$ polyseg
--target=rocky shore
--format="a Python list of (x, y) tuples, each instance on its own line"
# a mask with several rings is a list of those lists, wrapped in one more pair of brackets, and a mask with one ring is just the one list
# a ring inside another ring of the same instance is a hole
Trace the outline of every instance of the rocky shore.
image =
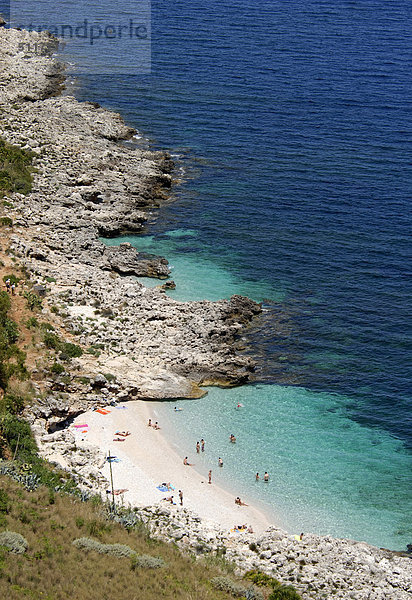
[[(79, 102), (69, 96), (59, 95), (64, 83), (64, 66), (53, 56), (58, 44), (50, 35), (0, 29), (0, 134), (3, 139), (32, 151), (35, 170), (32, 192), (27, 196), (15, 193), (6, 198), (13, 223), (8, 254), (26, 268), (31, 280), (47, 289), (43, 312), (54, 326), (89, 352), (72, 361), (73, 368), (88, 376), (83, 380), (54, 378), (27, 413), (45, 456), (64, 456), (70, 470), (77, 473), (80, 483), (100, 492), (107, 483), (101, 476), (102, 457), (95, 449), (79, 444), (65, 427), (74, 417), (95, 406), (133, 399), (192, 398), (203, 395), (202, 384), (235, 385), (247, 382), (253, 374), (254, 361), (238, 352), (238, 341), (250, 321), (261, 312), (259, 304), (239, 296), (217, 302), (177, 302), (166, 296), (163, 288), (148, 289), (135, 280), (134, 276), (169, 277), (167, 259), (139, 253), (128, 244), (108, 248), (100, 240), (100, 236), (112, 237), (129, 232), (142, 232), (155, 211), (172, 197), (173, 164), (167, 153), (154, 152), (126, 142), (136, 133), (118, 115), (93, 104)], [(153, 533), (195, 553), (224, 552), (227, 559), (235, 561), (240, 572), (256, 567), (296, 587), (305, 599), (331, 598), (362, 600), (408, 600), (412, 588), (411, 559), (358, 542), (306, 534), (301, 542), (280, 529), (271, 528), (261, 536), (245, 533), (229, 534), (184, 509), (154, 506), (136, 509)]]
[(120, 116), (93, 104), (78, 102), (70, 96), (49, 97), (61, 90), (64, 66), (50, 56), (56, 47), (48, 34), (31, 34), (36, 46), (43, 48), (44, 56), (29, 56), (27, 49), (28, 32), (1, 29), (0, 46), (3, 75), (0, 91), (1, 135), (8, 142), (22, 146), (33, 153), (36, 171), (31, 195), (14, 194), (9, 213), (15, 225), (10, 249), (38, 283), (53, 279), (47, 297), (48, 306), (59, 306), (65, 315), (65, 327), (76, 336), (84, 347), (100, 344), (103, 360), (110, 359), (111, 371), (121, 379), (124, 373), (131, 377), (134, 398), (197, 397), (202, 394), (199, 384), (236, 385), (247, 381), (253, 369), (253, 360), (236, 353), (236, 342), (241, 330), (261, 308), (246, 298), (234, 297), (230, 301), (181, 303), (168, 298), (162, 289), (148, 289), (129, 276), (167, 277), (169, 273), (167, 259), (140, 253), (128, 244), (107, 248), (98, 236), (114, 236), (127, 232), (140, 232), (155, 210), (170, 198), (173, 163), (166, 153), (150, 151), (124, 144), (136, 132), (123, 122)]

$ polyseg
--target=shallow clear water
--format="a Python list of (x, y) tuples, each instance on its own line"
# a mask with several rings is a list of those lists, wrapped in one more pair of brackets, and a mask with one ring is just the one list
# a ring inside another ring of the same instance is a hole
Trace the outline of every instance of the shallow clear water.
[[(339, 395), (311, 392), (302, 388), (271, 385), (254, 385), (230, 390), (209, 389), (208, 397), (202, 399), (169, 403), (156, 403), (157, 415), (182, 456), (187, 455), (203, 475), (212, 467), (214, 480), (229, 487), (247, 502), (255, 500), (270, 508), (277, 522), (292, 532), (310, 531), (361, 540), (391, 548), (403, 548), (412, 534), (411, 525), (407, 510), (412, 482), (409, 457), (401, 442), (384, 433), (358, 424), (348, 414), (347, 406), (350, 400)], [(206, 442), (205, 453), (197, 456), (194, 444), (203, 437)], [(266, 470), (270, 475), (270, 483), (255, 482), (256, 471), (262, 476)], [(216, 466), (219, 455), (225, 463), (221, 470)], [(236, 445), (229, 442), (231, 432), (237, 437)], [(184, 409), (178, 413), (173, 410), (176, 405)], [(238, 401), (244, 406), (237, 410)]]
[[(139, 249), (165, 255), (173, 267), (172, 277), (179, 287), (169, 295), (181, 300), (227, 297), (239, 292), (265, 302), (265, 320), (251, 338), (260, 361), (258, 376), (268, 385), (230, 390), (211, 390), (205, 400), (186, 403), (184, 412), (170, 417), (192, 445), (195, 435), (207, 437), (225, 456), (225, 477), (249, 497), (252, 492), (270, 505), (291, 528), (333, 533), (399, 549), (411, 542), (410, 519), (412, 498), (410, 484), (412, 437), (410, 348), (411, 244), (409, 143), (411, 104), (411, 4), (406, 0), (387, 2), (383, 0), (328, 2), (321, 0), (212, 0), (208, 2), (152, 0), (152, 73), (119, 77), (113, 70), (93, 76), (81, 76), (72, 88), (80, 99), (97, 101), (122, 112), (127, 120), (151, 138), (153, 147), (169, 148), (177, 161), (175, 202), (162, 208), (148, 235), (131, 240)], [(268, 468), (272, 475), (270, 487), (255, 486), (250, 474)], [(239, 440), (236, 449), (225, 445), (232, 422)], [(240, 414), (230, 410), (239, 396), (248, 408)], [(112, 19), (115, 7), (103, 0), (99, 9)], [(92, 61), (96, 48), (85, 56), (73, 54), (73, 61)], [(36, 12), (45, 0), (24, 3)], [(205, 431), (194, 431), (194, 423), (202, 423)], [(297, 386), (281, 387), (278, 382), (294, 382)], [(223, 424), (215, 417), (224, 414)]]

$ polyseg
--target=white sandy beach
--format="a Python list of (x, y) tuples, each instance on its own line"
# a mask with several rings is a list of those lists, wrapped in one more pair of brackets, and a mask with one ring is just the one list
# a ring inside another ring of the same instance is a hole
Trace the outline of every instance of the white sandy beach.
[[(114, 489), (128, 489), (123, 494), (116, 497), (117, 501), (134, 506), (141, 506), (160, 503), (165, 506), (171, 505), (161, 499), (173, 494), (175, 502), (179, 506), (178, 490), (183, 490), (183, 506), (197, 513), (202, 519), (230, 530), (234, 525), (245, 524), (251, 525), (255, 533), (263, 532), (271, 523), (264, 514), (252, 506), (239, 506), (234, 503), (235, 496), (214, 484), (212, 475), (212, 484), (192, 467), (183, 465), (183, 458), (176, 453), (162, 434), (162, 430), (157, 430), (147, 425), (149, 417), (154, 421), (150, 405), (140, 400), (107, 407), (110, 412), (104, 415), (96, 411), (90, 411), (81, 415), (75, 420), (71, 429), (78, 439), (83, 439), (98, 447), (106, 456), (109, 452), (120, 460), (112, 463)], [(170, 482), (175, 489), (168, 493), (163, 493), (156, 488), (161, 482)], [(118, 431), (130, 431), (130, 435), (121, 442), (113, 440), (121, 436), (114, 435)], [(101, 472), (110, 479), (109, 466), (107, 462)], [(87, 428), (73, 427), (80, 424), (88, 424)]]

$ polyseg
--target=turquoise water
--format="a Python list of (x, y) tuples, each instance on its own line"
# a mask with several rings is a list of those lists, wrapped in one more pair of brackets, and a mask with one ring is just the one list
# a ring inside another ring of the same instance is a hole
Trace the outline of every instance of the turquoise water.
[[(351, 417), (355, 399), (340, 394), (312, 391), (299, 387), (257, 384), (233, 389), (208, 388), (208, 396), (199, 400), (179, 401), (183, 411), (174, 412), (175, 403), (155, 403), (165, 434), (172, 440), (181, 456), (189, 456), (204, 477), (212, 467), (214, 480), (248, 502), (257, 503), (275, 522), (289, 531), (299, 533), (303, 531), (356, 539), (392, 549), (404, 549), (412, 537), (412, 524), (409, 516), (412, 512), (411, 491), (412, 483), (411, 456), (402, 443), (386, 432), (360, 424)], [(213, 261), (204, 259), (200, 252), (192, 254), (189, 250), (195, 239), (197, 248), (202, 244), (194, 230), (179, 229), (164, 232), (159, 240), (153, 236), (125, 237), (104, 241), (110, 245), (129, 240), (139, 251), (159, 253), (168, 257), (177, 289), (170, 292), (170, 296), (182, 301), (205, 299), (216, 300), (240, 292), (258, 300), (276, 296), (282, 302), (282, 292), (242, 279)], [(316, 352), (310, 357), (327, 370), (345, 357), (330, 351)], [(196, 455), (195, 443), (203, 437), (206, 441), (206, 454)], [(271, 477), (270, 484), (255, 481), (256, 471), (262, 476), (267, 470)], [(145, 285), (159, 285), (159, 279), (140, 278)], [(237, 438), (237, 444), (231, 445), (228, 438), (232, 432)], [(219, 469), (216, 462), (220, 455), (224, 461), (224, 469)], [(356, 405), (358, 411), (363, 409), (358, 399)], [(238, 401), (244, 406), (236, 410)]]
[[(236, 275), (236, 270), (231, 270), (211, 259), (206, 258), (206, 252), (202, 255), (201, 243), (197, 238), (197, 233), (193, 230), (178, 229), (164, 232), (160, 238), (152, 236), (125, 236), (113, 239), (103, 239), (107, 245), (117, 245), (122, 242), (129, 242), (140, 251), (167, 257), (171, 271), (170, 277), (176, 284), (176, 290), (167, 290), (167, 295), (179, 301), (206, 300), (213, 301), (229, 297), (234, 294), (242, 294), (252, 298), (259, 302), (267, 298), (280, 301), (284, 298), (284, 293), (261, 281), (254, 282), (242, 279), (240, 275)], [(137, 279), (147, 287), (153, 287), (163, 284), (158, 279), (144, 278)]]
[[(411, 538), (412, 529), (409, 517), (411, 480), (410, 457), (400, 441), (380, 431), (361, 426), (349, 417), (348, 406), (352, 400), (335, 394), (315, 393), (301, 388), (272, 385), (255, 385), (228, 390), (210, 388), (204, 399), (180, 401), (176, 404), (184, 410), (174, 413), (175, 403), (156, 403), (159, 420), (182, 456), (187, 456), (204, 476), (212, 468), (214, 481), (229, 488), (247, 502), (261, 503), (276, 522), (292, 533), (309, 532), (357, 539), (388, 548), (404, 548)], [(196, 455), (194, 444), (203, 437), (206, 442), (205, 454)], [(270, 475), (270, 483), (255, 482), (256, 471), (262, 476), (266, 470)], [(237, 437), (236, 445), (229, 442), (231, 432)], [(221, 470), (217, 465), (219, 455), (225, 463)], [(244, 406), (237, 410), (238, 401)]]

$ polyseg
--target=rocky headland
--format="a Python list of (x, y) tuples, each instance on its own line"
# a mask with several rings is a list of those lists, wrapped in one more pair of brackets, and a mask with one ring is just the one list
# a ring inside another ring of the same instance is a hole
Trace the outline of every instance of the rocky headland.
[[(26, 410), (26, 417), (31, 423), (44, 456), (62, 457), (81, 485), (100, 492), (108, 483), (99, 473), (105, 458), (94, 449), (77, 441), (66, 427), (74, 417), (93, 407), (133, 399), (194, 398), (203, 395), (202, 384), (237, 385), (247, 382), (253, 374), (254, 360), (239, 353), (238, 340), (254, 317), (260, 313), (260, 306), (246, 298), (236, 296), (226, 301), (181, 303), (169, 298), (161, 287), (150, 290), (135, 280), (136, 276), (167, 278), (170, 272), (165, 258), (138, 253), (129, 243), (108, 247), (99, 240), (129, 232), (140, 233), (162, 203), (170, 201), (173, 191), (173, 163), (166, 152), (153, 152), (127, 141), (136, 133), (118, 115), (92, 103), (81, 103), (72, 97), (60, 94), (64, 83), (64, 66), (54, 57), (58, 42), (48, 34), (0, 29), (0, 135), (5, 140), (31, 151), (35, 170), (31, 194), (12, 193), (6, 199), (13, 226), (1, 242), (10, 259), (17, 260), (45, 296), (42, 312), (55, 329), (84, 348), (83, 356), (72, 360), (72, 367), (84, 378), (52, 377), (39, 392), (36, 404)], [(304, 598), (331, 598), (362, 600), (408, 600), (412, 588), (411, 559), (363, 543), (307, 534), (301, 541), (279, 529), (271, 528), (261, 536), (246, 533), (231, 535), (184, 509), (153, 506), (136, 509), (153, 534), (176, 543), (182, 548), (197, 554), (224, 550), (226, 558), (235, 561), (240, 572), (256, 567), (287, 583), (293, 583)]]

